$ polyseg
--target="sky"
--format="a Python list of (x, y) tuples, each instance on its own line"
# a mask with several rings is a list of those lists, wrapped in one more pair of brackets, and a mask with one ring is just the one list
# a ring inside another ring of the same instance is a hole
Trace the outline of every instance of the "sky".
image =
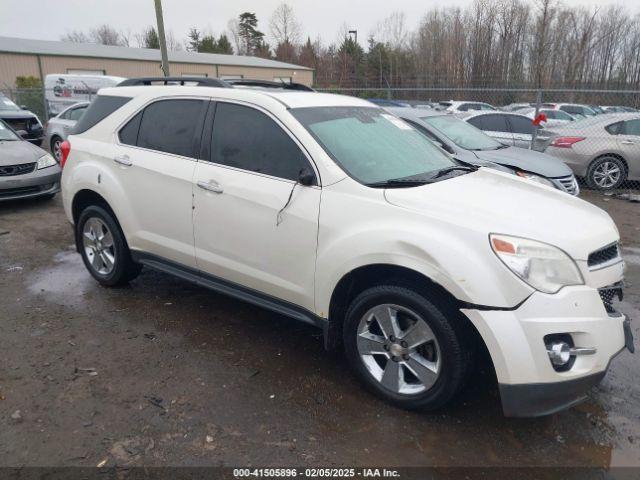
[[(62, 35), (71, 30), (88, 30), (94, 26), (106, 23), (121, 31), (129, 32), (132, 37), (146, 26), (155, 24), (154, 0), (30, 0), (0, 0), (0, 36), (7, 36), (58, 41)], [(473, 0), (449, 0), (445, 3), (441, 0), (321, 0), (288, 0), (303, 28), (303, 34), (314, 40), (319, 34), (325, 44), (337, 41), (344, 24), (351, 29), (358, 30), (358, 40), (364, 45), (368, 36), (375, 31), (377, 24), (395, 10), (405, 12), (408, 27), (413, 30), (426, 10), (440, 6), (466, 6)], [(283, 0), (162, 0), (166, 30), (171, 30), (179, 41), (186, 37), (189, 28), (194, 26), (218, 34), (224, 31), (229, 20), (245, 11), (256, 12), (259, 22), (258, 29), (268, 34), (268, 21), (273, 11)], [(601, 0), (597, 1), (565, 0), (568, 5), (604, 5), (610, 3), (619, 3), (627, 6), (634, 13), (640, 11), (636, 0)], [(24, 9), (28, 3), (28, 13)]]

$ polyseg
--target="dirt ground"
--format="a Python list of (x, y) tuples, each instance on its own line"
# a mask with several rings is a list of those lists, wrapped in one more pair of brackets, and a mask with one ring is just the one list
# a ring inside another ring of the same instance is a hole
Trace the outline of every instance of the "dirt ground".
[[(435, 414), (410, 413), (388, 406), (365, 392), (355, 380), (341, 355), (324, 353), (319, 331), (149, 269), (124, 289), (103, 289), (89, 276), (72, 244), (72, 233), (58, 197), (52, 201), (30, 201), (0, 205), (0, 466), (94, 466), (104, 461), (106, 465), (337, 466), (513, 466), (640, 466), (640, 354), (620, 353), (602, 384), (591, 392), (589, 401), (568, 411), (540, 419), (509, 419), (502, 417), (494, 377), (480, 371), (455, 403)], [(621, 310), (632, 317), (636, 340), (640, 336), (640, 204), (588, 193), (582, 196), (604, 208), (615, 218), (623, 237), (628, 286)]]

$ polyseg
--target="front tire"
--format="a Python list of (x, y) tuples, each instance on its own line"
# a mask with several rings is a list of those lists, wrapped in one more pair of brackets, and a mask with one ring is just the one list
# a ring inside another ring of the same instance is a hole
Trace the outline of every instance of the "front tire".
[(589, 166), (586, 177), (587, 185), (591, 188), (603, 191), (617, 189), (626, 179), (627, 174), (625, 164), (620, 158), (608, 155), (594, 160)]
[(133, 261), (124, 236), (117, 222), (110, 212), (100, 206), (89, 206), (80, 214), (76, 227), (76, 241), (84, 263), (91, 275), (101, 284), (105, 286), (116, 286), (126, 284), (140, 274), (141, 266)]
[(369, 288), (356, 297), (346, 313), (343, 335), (346, 355), (354, 371), (368, 389), (389, 403), (407, 409), (432, 410), (442, 407), (462, 388), (471, 364), (472, 349), (463, 343), (462, 330), (454, 313), (438, 307), (423, 294), (401, 285), (384, 285)]

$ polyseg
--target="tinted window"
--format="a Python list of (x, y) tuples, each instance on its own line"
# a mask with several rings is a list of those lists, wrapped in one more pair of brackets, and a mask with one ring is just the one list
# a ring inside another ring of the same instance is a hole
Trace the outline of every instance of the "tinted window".
[(624, 122), (624, 134), (628, 135), (639, 136), (640, 136), (640, 119), (635, 119), (637, 120), (631, 120)]
[(508, 117), (512, 132), (518, 134), (532, 134), (534, 129), (534, 124), (533, 126), (531, 119), (521, 117), (513, 116)]
[(481, 125), (482, 130), (498, 132), (508, 132), (509, 130), (507, 124), (506, 119), (504, 115), (494, 114), (489, 115), (482, 115)]
[(143, 112), (139, 112), (120, 130), (119, 134), (119, 138), (122, 143), (129, 145), (136, 146), (137, 142), (138, 134)]
[(312, 171), (305, 156), (293, 140), (271, 118), (255, 109), (235, 104), (219, 103), (216, 108), (211, 147), (211, 162), (291, 180), (297, 180), (301, 171), (306, 168)]
[(623, 127), (623, 122), (619, 122), (605, 126), (605, 130), (610, 134), (613, 135), (617, 135), (621, 133), (622, 125)]
[(82, 133), (91, 128), (132, 99), (128, 97), (112, 96), (100, 95), (94, 99), (80, 119), (73, 128), (73, 134), (77, 134)]
[(194, 143), (196, 139), (196, 128), (202, 124), (206, 103), (201, 100), (178, 99), (158, 101), (144, 109), (138, 135), (137, 146), (168, 153), (186, 156), (194, 156)]
[(73, 109), (68, 112), (68, 119), (70, 120), (74, 120), (76, 121), (80, 119), (84, 113), (87, 107), (85, 105), (84, 107), (80, 107)]
[(571, 114), (583, 115), (583, 110), (581, 107), (573, 106), (561, 106), (560, 109), (561, 110)]

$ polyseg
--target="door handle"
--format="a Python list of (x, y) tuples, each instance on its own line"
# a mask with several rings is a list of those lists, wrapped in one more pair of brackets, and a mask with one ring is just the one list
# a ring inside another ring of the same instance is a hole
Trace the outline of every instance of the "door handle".
[(223, 189), (218, 183), (213, 180), (208, 181), (210, 182), (199, 181), (197, 182), (197, 186), (205, 190), (220, 194), (223, 193)]
[(114, 162), (124, 166), (131, 166), (134, 164), (133, 163), (128, 155), (119, 155), (113, 158)]
[(620, 144), (627, 145), (634, 145), (634, 142), (629, 140), (624, 140), (620, 142), (622, 143)]

